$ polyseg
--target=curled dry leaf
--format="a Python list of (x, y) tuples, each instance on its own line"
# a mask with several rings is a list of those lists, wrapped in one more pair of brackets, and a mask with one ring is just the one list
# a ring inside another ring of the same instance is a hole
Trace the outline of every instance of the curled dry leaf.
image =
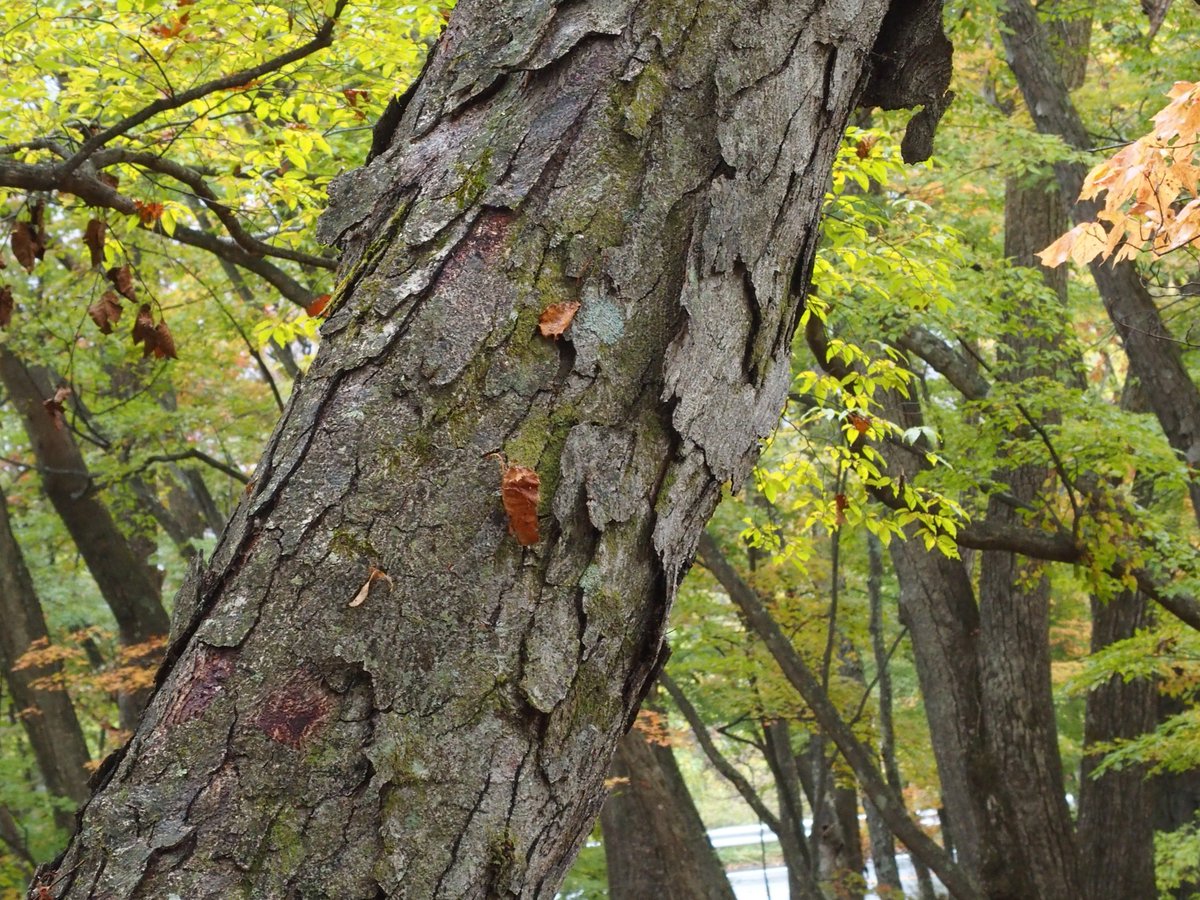
[(536, 544), (539, 540), (537, 511), (539, 500), (540, 478), (534, 470), (523, 466), (511, 466), (503, 465), (501, 491), (503, 504), (509, 520), (509, 529), (523, 547)]
[(384, 571), (371, 565), (368, 577), (362, 586), (349, 603), (348, 606), (352, 608), (360, 606), (367, 598), (370, 592), (371, 586), (375, 581), (381, 579), (387, 582), (389, 589), (394, 588), (394, 583), (391, 577)]
[(143, 304), (139, 307), (131, 335), (134, 344), (143, 343), (143, 358), (153, 355), (157, 358), (177, 358), (176, 347), (173, 337), (165, 321), (154, 322), (150, 304)]
[(60, 430), (65, 429), (65, 409), (64, 402), (71, 394), (70, 387), (62, 386), (56, 392), (52, 398), (43, 401), (43, 406), (46, 411), (54, 421), (56, 427)]
[(331, 295), (327, 293), (319, 296), (312, 301), (305, 309), (306, 314), (312, 317), (320, 316), (326, 309), (331, 299)]
[(155, 326), (149, 304), (142, 304), (139, 308), (137, 313), (131, 335), (134, 344), (155, 340)]
[(570, 301), (550, 305), (542, 312), (539, 321), (539, 330), (542, 336), (557, 339), (569, 327), (580, 307), (580, 302)]
[(6, 285), (0, 286), (0, 327), (7, 328), (11, 321), (12, 315), (14, 308), (14, 301), (11, 286)]
[(27, 222), (18, 220), (13, 227), (10, 240), (13, 254), (19, 263), (25, 268), (27, 272), (31, 272), (37, 259), (36, 244), (33, 230)]
[(173, 337), (165, 321), (161, 320), (155, 327), (155, 338), (152, 350), (156, 358), (164, 358), (177, 359), (177, 353)]
[(111, 291), (105, 291), (98, 300), (88, 307), (87, 312), (102, 333), (107, 335), (113, 333), (113, 324), (119, 321), (122, 311), (117, 295)]
[(106, 233), (106, 226), (104, 222), (98, 219), (90, 219), (86, 226), (84, 238), (90, 254), (90, 261), (93, 268), (101, 267), (104, 257), (104, 248)]
[(130, 300), (135, 302), (136, 296), (131, 268), (127, 265), (119, 267), (112, 267), (107, 271), (106, 276), (120, 294)]

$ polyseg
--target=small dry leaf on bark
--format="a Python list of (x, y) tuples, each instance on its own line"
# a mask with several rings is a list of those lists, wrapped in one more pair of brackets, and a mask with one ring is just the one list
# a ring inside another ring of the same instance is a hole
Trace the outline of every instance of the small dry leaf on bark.
[(540, 478), (532, 468), (516, 465), (510, 466), (501, 458), (502, 473), (501, 490), (502, 500), (509, 522), (509, 530), (522, 546), (530, 546), (539, 542), (539, 537), (537, 513), (539, 500)]
[(581, 306), (580, 302), (570, 301), (549, 305), (541, 314), (539, 321), (539, 330), (542, 336), (557, 339), (570, 325)]
[(348, 607), (354, 608), (360, 606), (368, 598), (372, 584), (377, 580), (381, 579), (386, 581), (390, 589), (394, 587), (394, 583), (391, 577), (385, 572), (371, 565), (368, 577), (360, 589), (348, 604)]

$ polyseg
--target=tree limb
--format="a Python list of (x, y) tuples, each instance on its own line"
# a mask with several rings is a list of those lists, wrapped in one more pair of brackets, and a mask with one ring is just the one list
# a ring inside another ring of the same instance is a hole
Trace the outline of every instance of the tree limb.
[(94, 153), (114, 138), (121, 136), (159, 113), (178, 108), (215, 92), (244, 86), (253, 80), (276, 71), (330, 45), (337, 20), (348, 0), (337, 0), (332, 15), (326, 19), (310, 41), (279, 56), (254, 66), (217, 78), (186, 91), (162, 97), (116, 123), (88, 138), (76, 153), (54, 169), (60, 178), (70, 176)]
[(946, 851), (932, 840), (909, 815), (902, 799), (885, 781), (877, 769), (872, 755), (855, 736), (822, 689), (817, 677), (808, 667), (762, 604), (756, 593), (731, 566), (712, 537), (705, 532), (700, 536), (699, 551), (705, 563), (766, 645), (785, 676), (809, 706), (822, 730), (834, 743), (854, 772), (863, 790), (893, 834), (930, 868), (959, 900), (982, 900), (982, 896), (963, 870), (954, 862)]

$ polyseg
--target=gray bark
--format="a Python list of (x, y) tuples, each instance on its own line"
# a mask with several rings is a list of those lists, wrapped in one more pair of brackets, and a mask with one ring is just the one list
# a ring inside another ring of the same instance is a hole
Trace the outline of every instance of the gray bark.
[[(828, 4), (658, 0), (562, 3), (504, 0), (460, 3), (384, 153), (337, 187), (323, 236), (343, 243), (347, 259), (319, 356), (291, 399), (253, 483), (208, 564), (180, 592), (173, 642), (158, 691), (126, 753), (111, 762), (63, 861), (55, 897), (236, 896), (552, 897), (598, 810), (611, 752), (659, 667), (668, 606), (724, 480), (740, 483), (782, 405), (790, 380), (789, 345), (816, 248), (816, 223), (832, 157), (859, 91), (886, 5), (880, 0)], [(493, 452), (540, 475), (539, 543), (523, 548), (507, 531)], [(563, 341), (536, 336), (538, 313), (556, 300), (583, 304)], [(387, 570), (361, 605), (348, 605), (374, 569)]]

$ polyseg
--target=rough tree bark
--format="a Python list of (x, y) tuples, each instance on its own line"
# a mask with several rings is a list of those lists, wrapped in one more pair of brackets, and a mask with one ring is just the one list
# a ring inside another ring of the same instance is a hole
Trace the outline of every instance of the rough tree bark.
[[(1051, 677), (1049, 634), (1051, 595), (1046, 565), (1008, 551), (985, 551), (981, 554), (978, 587), (980, 619), (980, 683), (990, 753), (1003, 783), (1021, 842), (1023, 865), (1039, 898), (1082, 896), (1078, 856), (1071, 814), (1066, 802)], [(1046, 361), (1062, 356), (1061, 339), (1028, 336), (1028, 323), (1042, 321), (1051, 330), (1065, 313), (1066, 272), (1040, 269), (1041, 278), (1054, 293), (1054, 298), (1022, 298), (1011, 316), (1025, 322), (997, 341), (997, 381), (1016, 389), (1028, 380), (1066, 377), (1066, 365), (1054, 366)], [(1013, 266), (1038, 268), (1035, 254), (1066, 228), (1062, 200), (1052, 184), (1028, 184), (1009, 180), (1005, 198), (1005, 256)], [(988, 524), (1017, 527), (1025, 521), (1018, 507), (1035, 506), (1051, 475), (1046, 464), (1034, 463), (999, 468), (994, 478), (1007, 485), (1015, 503), (998, 497), (988, 499)], [(1034, 440), (1033, 425), (1054, 424), (1054, 411), (1040, 411), (1022, 436)], [(1063, 333), (1035, 327), (1041, 334)]]
[[(611, 753), (659, 666), (666, 612), (724, 480), (740, 482), (780, 410), (790, 381), (789, 346), (816, 248), (816, 222), (832, 158), (851, 109), (866, 89), (871, 50), (887, 11), (884, 0), (822, 4), (776, 0), (615, 0), (567, 2), (462, 2), (407, 103), (388, 150), (337, 188), (323, 234), (345, 247), (345, 265), (320, 354), (288, 405), (257, 474), (209, 562), (183, 588), (162, 683), (127, 751), (107, 765), (59, 869), (55, 897), (236, 896), (551, 897), (597, 813)], [(940, 101), (950, 67), (937, 4), (904, 4), (884, 44), (892, 87), (912, 84), (912, 102)], [(524, 548), (507, 531), (495, 453), (540, 475), (540, 541)], [(563, 341), (537, 336), (538, 315), (554, 301), (583, 304)], [(910, 25), (924, 22), (942, 42), (915, 39)], [(380, 569), (363, 604), (348, 604)]]

